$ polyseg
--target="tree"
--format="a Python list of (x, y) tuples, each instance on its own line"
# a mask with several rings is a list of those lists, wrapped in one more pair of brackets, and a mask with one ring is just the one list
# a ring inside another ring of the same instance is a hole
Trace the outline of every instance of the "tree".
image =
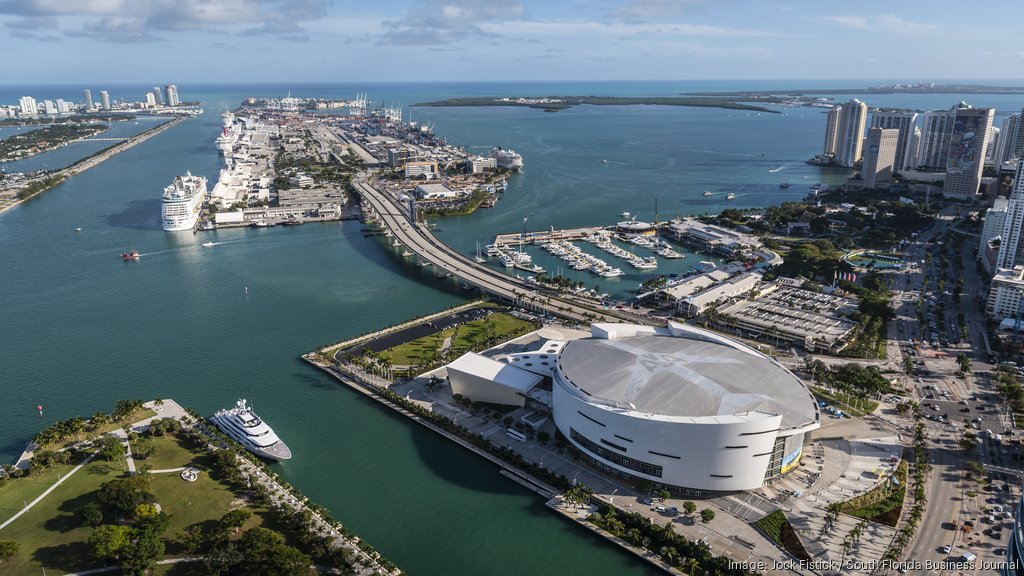
[(671, 496), (671, 492), (665, 489), (662, 489), (658, 491), (658, 498), (662, 501), (668, 500)]
[(117, 461), (117, 463), (126, 459), (125, 449), (121, 441), (117, 438), (113, 436), (103, 436), (99, 441), (99, 454), (105, 458), (109, 462)]
[(76, 512), (77, 517), (83, 526), (91, 526), (96, 527), (102, 524), (103, 520), (103, 515), (100, 506), (95, 502), (89, 502), (78, 508)]
[(697, 505), (691, 500), (683, 501), (683, 508), (684, 512), (688, 515), (692, 515), (697, 509)]
[(88, 543), (93, 556), (100, 560), (117, 560), (124, 552), (126, 548), (130, 543), (133, 530), (129, 526), (113, 525), (103, 525), (98, 527), (88, 539)]
[(149, 484), (149, 479), (147, 475), (138, 475), (129, 477), (116, 479), (103, 484), (96, 499), (102, 504), (111, 507), (118, 513), (124, 516), (134, 513), (139, 505), (153, 501), (153, 496), (148, 492)]
[(16, 541), (0, 541), (0, 562), (8, 560), (18, 553), (20, 546)]
[(705, 508), (700, 511), (700, 515), (701, 519), (704, 523), (708, 523), (712, 521), (715, 517), (715, 511), (709, 508)]
[(243, 508), (238, 508), (228, 512), (219, 520), (222, 527), (237, 532), (238, 530), (253, 515), (250, 511)]

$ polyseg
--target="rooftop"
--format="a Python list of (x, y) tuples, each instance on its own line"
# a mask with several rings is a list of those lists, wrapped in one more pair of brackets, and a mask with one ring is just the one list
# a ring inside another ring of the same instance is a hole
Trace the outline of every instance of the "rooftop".
[(490, 380), (498, 384), (517, 391), (525, 395), (542, 380), (542, 376), (533, 373), (486, 357), (475, 353), (468, 352), (447, 366), (448, 371), (453, 370), (473, 375)]
[(576, 386), (591, 396), (621, 406), (629, 406), (635, 411), (674, 417), (730, 416), (753, 412), (781, 414), (783, 429), (799, 427), (817, 421), (817, 411), (813, 398), (798, 378), (780, 365), (742, 345), (720, 339), (703, 339), (656, 334), (639, 333), (633, 337), (590, 338), (569, 342), (563, 350), (559, 361), (563, 372)]

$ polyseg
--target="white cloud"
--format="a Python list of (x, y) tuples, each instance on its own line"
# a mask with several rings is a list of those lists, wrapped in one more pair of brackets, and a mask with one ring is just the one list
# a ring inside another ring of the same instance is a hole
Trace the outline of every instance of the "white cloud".
[(491, 21), (504, 21), (521, 19), (525, 14), (525, 4), (516, 0), (421, 0), (417, 5), (409, 9), (403, 17), (397, 20), (384, 21), (385, 32), (377, 38), (379, 44), (406, 45), (441, 45), (453, 43), (467, 38), (482, 35), (481, 24)]
[(625, 18), (660, 18), (679, 15), (692, 11), (692, 9), (714, 4), (713, 0), (630, 0), (616, 11), (616, 15)]
[(520, 21), (485, 24), (481, 25), (481, 30), (519, 37), (532, 36), (551, 38), (562, 38), (568, 36), (587, 36), (596, 38), (621, 37), (764, 37), (778, 36), (777, 34), (756, 30), (683, 23), (608, 23), (589, 20), (550, 20), (546, 21), (520, 20)]
[(153, 40), (153, 31), (193, 31), (236, 30), (247, 28), (246, 33), (262, 33), (289, 36), (303, 35), (301, 24), (321, 17), (326, 13), (328, 0), (0, 0), (0, 14), (37, 18), (59, 19), (64, 23), (82, 23), (80, 28), (67, 31), (69, 35), (121, 42), (136, 42)]
[(908, 20), (892, 14), (884, 14), (875, 17), (855, 16), (845, 15), (820, 17), (820, 21), (829, 22), (845, 28), (891, 34), (914, 35), (922, 35), (932, 33), (938, 29), (939, 25)]

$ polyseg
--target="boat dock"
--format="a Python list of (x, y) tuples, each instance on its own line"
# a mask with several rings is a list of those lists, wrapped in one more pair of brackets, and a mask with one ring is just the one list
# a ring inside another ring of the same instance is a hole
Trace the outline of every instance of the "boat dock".
[(498, 234), (495, 238), (494, 243), (500, 245), (518, 245), (521, 239), (524, 244), (534, 244), (552, 241), (569, 241), (582, 239), (593, 234), (605, 227), (587, 227), (583, 228), (579, 228), (560, 230), (553, 230), (533, 232)]

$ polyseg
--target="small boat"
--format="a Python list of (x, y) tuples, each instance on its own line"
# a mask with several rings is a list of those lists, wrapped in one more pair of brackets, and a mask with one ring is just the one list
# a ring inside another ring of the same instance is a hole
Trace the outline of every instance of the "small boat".
[(476, 254), (474, 260), (477, 263), (486, 263), (486, 259), (482, 256), (480, 243), (477, 241), (476, 250)]
[(790, 183), (786, 182), (784, 182), (779, 185), (779, 186), (781, 189), (785, 189), (790, 187)]
[(76, 227), (75, 230), (77, 232), (81, 232), (83, 229), (80, 227)]
[(735, 198), (736, 197), (734, 193), (728, 193), (726, 197), (727, 200), (731, 200)]
[(285, 221), (282, 223), (285, 225), (299, 225), (303, 224), (303, 221), (293, 219), (289, 219)]
[(714, 194), (710, 191), (704, 191), (703, 194), (705, 197), (713, 195)]
[(622, 212), (619, 216), (626, 219), (630, 218), (631, 215), (630, 212)]
[(607, 159), (603, 159), (602, 162), (602, 164), (607, 164), (608, 162), (608, 160)]
[(412, 255), (412, 254), (410, 251), (406, 250), (402, 252), (401, 256), (404, 257), (408, 257)]
[(138, 251), (134, 249), (121, 253), (122, 261), (138, 261), (141, 257)]
[(216, 243), (211, 241), (210, 241), (202, 243), (202, 246), (207, 247), (211, 247), (216, 245)]

